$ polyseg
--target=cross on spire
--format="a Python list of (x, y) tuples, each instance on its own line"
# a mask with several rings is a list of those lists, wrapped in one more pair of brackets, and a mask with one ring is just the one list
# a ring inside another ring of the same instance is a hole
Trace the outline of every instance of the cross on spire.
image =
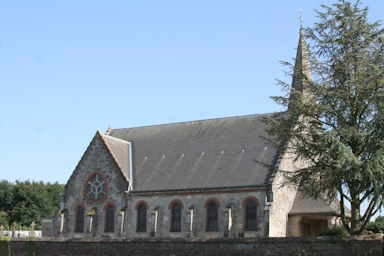
[(302, 28), (303, 18), (302, 17), (303, 11), (300, 7), (299, 11), (300, 13), (300, 19), (299, 17), (300, 23), (300, 28)]

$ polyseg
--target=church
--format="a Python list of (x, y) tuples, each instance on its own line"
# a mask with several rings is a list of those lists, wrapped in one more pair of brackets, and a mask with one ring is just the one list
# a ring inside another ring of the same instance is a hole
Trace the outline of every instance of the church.
[[(337, 203), (304, 198), (294, 188), (282, 186), (283, 176), (279, 169), (294, 169), (293, 157), (287, 152), (281, 152), (267, 143), (271, 136), (266, 132), (263, 117), (274, 117), (287, 112), (267, 114), (259, 114), (130, 128), (114, 129), (110, 128), (104, 133), (97, 131), (66, 184), (60, 210), (53, 222), (53, 235), (67, 237), (132, 237), (199, 238), (316, 236), (321, 228), (325, 228), (338, 223), (339, 210)], [(295, 69), (310, 72), (303, 67), (308, 63), (307, 48), (301, 30), (297, 50)], [(303, 82), (293, 77), (292, 86), (295, 90), (304, 90)]]

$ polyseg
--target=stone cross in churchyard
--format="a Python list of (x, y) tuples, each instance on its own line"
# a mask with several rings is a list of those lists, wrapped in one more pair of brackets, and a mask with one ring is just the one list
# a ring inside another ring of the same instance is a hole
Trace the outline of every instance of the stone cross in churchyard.
[(12, 231), (12, 236), (15, 237), (16, 237), (16, 222), (13, 222)]
[(119, 233), (118, 234), (119, 236), (123, 236), (124, 228), (124, 219), (125, 213), (122, 209), (122, 212), (121, 210), (118, 216), (118, 223), (120, 223)]
[(35, 226), (35, 222), (32, 222), (31, 225), (31, 230), (30, 235), (31, 237), (35, 236), (35, 231), (34, 233)]
[(64, 227), (64, 223), (65, 213), (63, 212), (61, 212), (60, 217), (60, 226), (59, 233), (62, 234), (63, 234)]
[(193, 221), (194, 223), (194, 211), (192, 205), (186, 212), (186, 227), (188, 227), (189, 234), (188, 232), (187, 237), (193, 237), (193, 232), (194, 232), (193, 228), (194, 224)]
[(88, 211), (86, 215), (87, 215), (88, 219), (88, 228), (87, 233), (91, 235), (92, 235), (92, 232), (94, 217), (96, 214), (96, 208), (92, 208), (92, 210)]

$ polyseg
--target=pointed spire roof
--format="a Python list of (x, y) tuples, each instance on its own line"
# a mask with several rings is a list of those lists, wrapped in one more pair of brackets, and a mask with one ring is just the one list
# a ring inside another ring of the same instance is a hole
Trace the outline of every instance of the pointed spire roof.
[[(292, 82), (290, 100), (292, 98), (296, 91), (296, 93), (306, 94), (306, 80), (311, 80), (312, 78), (310, 69), (310, 65), (307, 46), (304, 36), (301, 17), (300, 20), (300, 32), (297, 50), (295, 62), (294, 71)], [(289, 105), (288, 111), (290, 107)]]

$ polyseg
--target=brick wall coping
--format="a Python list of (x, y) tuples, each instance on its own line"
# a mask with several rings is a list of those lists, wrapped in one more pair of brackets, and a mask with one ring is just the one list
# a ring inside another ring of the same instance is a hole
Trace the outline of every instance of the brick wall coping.
[(171, 255), (180, 256), (180, 255), (191, 256), (197, 255), (202, 256), (211, 256), (215, 255), (226, 256), (234, 256), (251, 255), (255, 256), (276, 255), (281, 256), (304, 255), (357, 256), (365, 255), (368, 256), (383, 256), (383, 244), (382, 235), (376, 236), (355, 237), (344, 239), (338, 239), (334, 237), (287, 238), (228, 238), (206, 239), (152, 238), (66, 238), (12, 238), (11, 242), (0, 241), (0, 256), (22, 256), (29, 255), (50, 256), (54, 255), (63, 256), (94, 256), (96, 251), (98, 255), (119, 256), (125, 254), (129, 251), (129, 255), (134, 256), (144, 255), (149, 256), (167, 256)]
[(379, 242), (383, 243), (384, 239), (383, 234), (373, 234), (375, 235), (359, 236), (343, 238), (327, 236), (321, 237), (281, 237), (259, 238), (212, 238), (208, 239), (202, 238), (110, 238), (106, 237), (98, 238), (83, 238), (61, 237), (26, 237), (12, 237), (10, 241), (27, 241), (58, 242), (99, 242), (133, 242), (153, 242), (160, 243), (158, 242), (169, 243), (186, 243), (184, 242), (193, 243), (267, 243), (290, 242), (295, 242), (293, 243), (302, 242), (343, 242), (364, 241)]

